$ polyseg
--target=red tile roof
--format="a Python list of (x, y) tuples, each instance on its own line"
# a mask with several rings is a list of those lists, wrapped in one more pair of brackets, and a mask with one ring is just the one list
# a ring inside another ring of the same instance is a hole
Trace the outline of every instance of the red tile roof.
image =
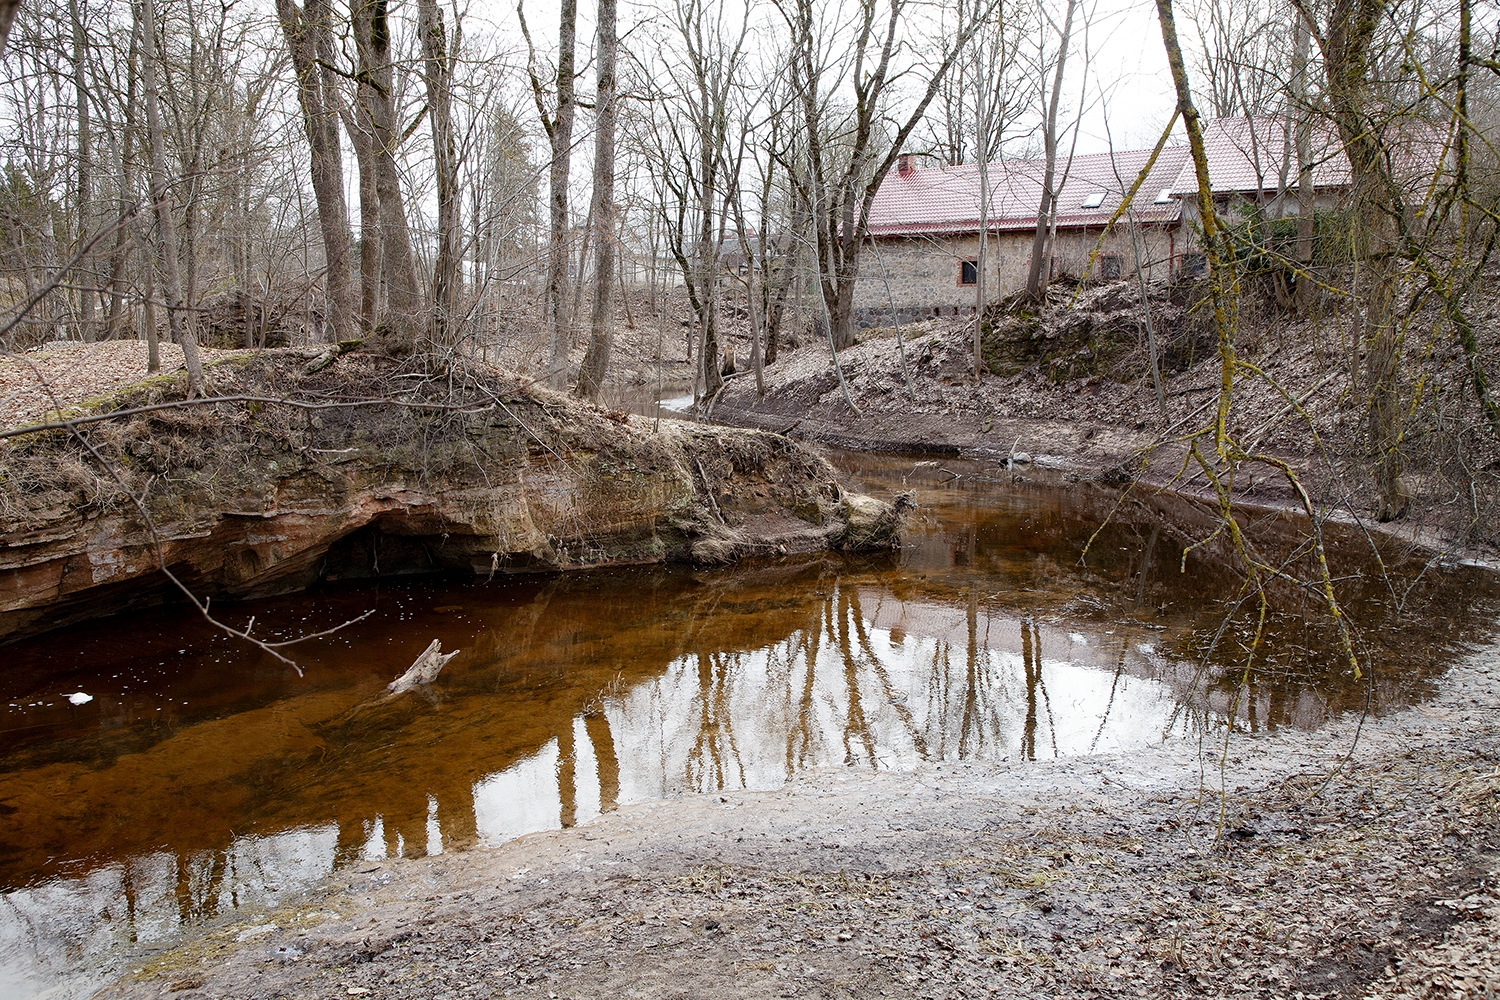
[[(889, 172), (872, 204), (868, 228), (872, 236), (945, 235), (979, 232), (980, 223), (978, 166), (962, 165)], [(1296, 158), (1286, 159), (1289, 135), (1282, 117), (1267, 116), (1254, 119), (1254, 127), (1244, 118), (1207, 121), (1204, 132), (1213, 187), (1216, 192), (1279, 191), (1283, 163), (1289, 164), (1289, 182), (1295, 185)], [(1059, 158), (1055, 177), (1059, 185), (1059, 228), (1102, 228), (1109, 220), (1150, 155), (1149, 149)], [(1005, 159), (990, 165), (990, 231), (1018, 231), (1035, 227), (1045, 161)], [(1181, 198), (1197, 190), (1194, 167), (1186, 145), (1164, 148), (1131, 207), (1138, 223), (1173, 224), (1181, 218)], [(1335, 140), (1324, 138), (1314, 142), (1314, 180), (1316, 187), (1337, 187), (1347, 182), (1348, 166)], [(1103, 194), (1097, 207), (1085, 208), (1084, 204)]]
[[(872, 204), (868, 230), (875, 236), (971, 233), (980, 231), (979, 174), (977, 164), (914, 169), (903, 175), (895, 169), (886, 176)], [(1054, 179), (1060, 183), (1058, 226), (1064, 229), (1105, 225), (1149, 156), (1150, 150), (1059, 158)], [(989, 165), (990, 202), (989, 208), (990, 231), (1024, 230), (1035, 227), (1045, 161), (1005, 159)], [(1165, 204), (1153, 203), (1159, 191), (1172, 185), (1186, 156), (1186, 147), (1165, 148), (1132, 205), (1137, 221), (1159, 223), (1177, 221), (1181, 206), (1174, 198)], [(1082, 204), (1101, 193), (1105, 196), (1096, 208), (1084, 208)]]
[[(1249, 119), (1242, 117), (1214, 119), (1204, 123), (1204, 137), (1212, 189), (1219, 194), (1269, 192), (1273, 193), (1296, 186), (1299, 169), (1291, 120), (1278, 114)], [(1326, 127), (1315, 130), (1311, 141), (1314, 189), (1338, 188), (1348, 183), (1349, 167), (1336, 133)], [(1188, 156), (1171, 187), (1175, 196), (1194, 196), (1198, 188), (1194, 164)]]

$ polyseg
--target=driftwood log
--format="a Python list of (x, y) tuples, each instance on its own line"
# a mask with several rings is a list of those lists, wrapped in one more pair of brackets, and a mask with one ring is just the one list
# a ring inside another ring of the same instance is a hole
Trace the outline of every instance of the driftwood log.
[(435, 679), (446, 664), (459, 653), (458, 649), (444, 654), (441, 649), (440, 640), (434, 639), (405, 672), (389, 684), (387, 699), (395, 697), (422, 685), (428, 685)]

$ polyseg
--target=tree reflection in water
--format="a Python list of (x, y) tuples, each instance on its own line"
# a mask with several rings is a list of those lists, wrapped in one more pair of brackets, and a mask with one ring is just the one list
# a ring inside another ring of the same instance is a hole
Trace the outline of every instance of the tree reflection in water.
[[(1107, 655), (1109, 670), (1096, 669), (1105, 653), (1089, 636), (1044, 628), (1032, 615), (1011, 616), (971, 599), (959, 607), (895, 599), (887, 592), (835, 582), (793, 634), (758, 649), (699, 651), (671, 660), (661, 672), (606, 701), (604, 709), (621, 769), (621, 798), (628, 802), (685, 792), (773, 788), (808, 766), (901, 768), (932, 760), (1000, 760), (1121, 749), (1161, 738), (1178, 701), (1172, 686), (1158, 678), (1153, 658), (1119, 637)], [(1169, 725), (1185, 732), (1205, 725), (1203, 713), (1195, 710)]]
[[(923, 512), (903, 552), (884, 558), (815, 557), (701, 572), (667, 568), (476, 583), (382, 587), (380, 615), (305, 653), (306, 680), (213, 637), (191, 616), (170, 610), (120, 621), (92, 636), (57, 636), (10, 648), (0, 793), (0, 994), (29, 995), (98, 967), (120, 946), (163, 940), (184, 923), (274, 902), (334, 870), (398, 855), (408, 858), (585, 822), (618, 806), (689, 792), (775, 788), (809, 767), (910, 768), (923, 761), (1003, 761), (1125, 751), (1159, 739), (1216, 734), (1230, 721), (1253, 730), (1320, 723), (1330, 715), (1370, 703), (1379, 711), (1420, 698), (1466, 638), (1480, 638), (1494, 604), (1494, 583), (1477, 573), (1433, 570), (1409, 553), (1382, 554), (1394, 578), (1379, 577), (1356, 544), (1337, 570), (1343, 599), (1381, 669), (1359, 685), (1339, 672), (1314, 600), (1294, 586), (1277, 583), (1267, 656), (1247, 671), (1235, 642), (1250, 623), (1226, 612), (1243, 591), (1232, 564), (1204, 545), (1179, 572), (1181, 547), (1195, 535), (1192, 507), (1169, 499), (1123, 509), (1080, 564), (1078, 554), (1108, 509), (1085, 493), (1017, 483), (1001, 488), (968, 480), (918, 493)], [(462, 652), (426, 696), (379, 704), (382, 687), (433, 637)], [(267, 634), (317, 613), (337, 622), (366, 607), (371, 591), (333, 591), (320, 597), (260, 603), (253, 609)], [(1258, 527), (1267, 551), (1296, 551), (1297, 527), (1269, 515)], [(93, 693), (88, 707), (69, 706), (57, 690)], [(1213, 656), (1202, 656), (1210, 636), (1224, 636)], [(869, 488), (900, 482), (888, 469)], [(87, 665), (59, 676), (57, 662)]]

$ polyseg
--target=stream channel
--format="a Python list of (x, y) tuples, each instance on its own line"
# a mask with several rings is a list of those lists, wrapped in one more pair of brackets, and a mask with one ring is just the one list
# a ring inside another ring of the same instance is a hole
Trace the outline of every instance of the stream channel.
[[(1316, 591), (1285, 578), (1272, 584), (1264, 654), (1247, 672), (1244, 657), (1258, 611), (1219, 536), (1183, 559), (1184, 545), (1212, 530), (1205, 511), (1179, 498), (1145, 494), (1115, 508), (1119, 493), (1034, 469), (1017, 479), (992, 464), (838, 453), (834, 458), (855, 485), (879, 497), (909, 488), (919, 504), (902, 551), (875, 556), (813, 555), (710, 569), (670, 566), (464, 580), (390, 579), (215, 609), (266, 638), (318, 631), (374, 608), (371, 618), (293, 649), (305, 676), (214, 630), (184, 606), (100, 620), (0, 650), (0, 998), (86, 996), (133, 959), (170, 945), (187, 926), (216, 919), (247, 920), (341, 868), (485, 845), (579, 823), (621, 805), (720, 789), (774, 789), (809, 767), (909, 768), (936, 760), (1015, 760), (1128, 752), (1155, 741), (1213, 739), (1229, 722), (1253, 730), (1318, 726), (1339, 712), (1390, 711), (1426, 697), (1456, 656), (1491, 637), (1500, 590), (1492, 573), (1386, 545), (1378, 559), (1363, 532), (1332, 528), (1333, 568), (1367, 673), (1356, 681)], [(1245, 512), (1250, 538), (1267, 560), (1297, 575), (1310, 571), (1303, 521), (1273, 512)], [(434, 638), (461, 651), (431, 687), (382, 703), (383, 688)], [(1081, 564), (1080, 552), (1111, 511)]]

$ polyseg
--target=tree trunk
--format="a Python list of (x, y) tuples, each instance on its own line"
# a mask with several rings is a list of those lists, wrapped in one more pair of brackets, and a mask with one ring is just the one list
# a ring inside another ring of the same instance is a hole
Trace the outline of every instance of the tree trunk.
[[(76, 244), (79, 250), (92, 238), (95, 220), (94, 201), (92, 193), (90, 105), (86, 71), (87, 40), (79, 0), (69, 0), (69, 11), (72, 27), (74, 81), (77, 113), (76, 222)], [(81, 340), (89, 341), (97, 338), (94, 323), (97, 277), (94, 270), (94, 253), (81, 254), (76, 267), (75, 276), (79, 306), (78, 321)]]
[(1295, 277), (1295, 304), (1298, 312), (1306, 315), (1314, 301), (1316, 289), (1311, 271), (1314, 249), (1316, 214), (1311, 143), (1312, 110), (1308, 100), (1307, 74), (1310, 49), (1310, 30), (1304, 19), (1298, 17), (1295, 24), (1292, 75), (1295, 150), (1298, 160), (1297, 196), (1298, 212), (1296, 251), (1298, 270)]
[(713, 209), (716, 189), (715, 154), (706, 142), (700, 152), (701, 164), (699, 209), (700, 227), (694, 268), (699, 298), (699, 323), (701, 331), (698, 362), (703, 381), (703, 399), (715, 396), (722, 386), (722, 376), (719, 365), (718, 319), (719, 297), (718, 279), (719, 247), (715, 238)]
[(0, 56), (4, 53), (8, 36), (16, 14), (20, 7), (20, 0), (0, 0)]
[[(990, 202), (989, 171), (986, 159), (981, 155), (977, 162), (979, 185), (979, 244), (976, 265), (976, 298), (975, 321), (972, 339), (972, 361), (974, 378), (978, 381), (982, 378), (982, 337), (985, 310), (988, 304), (987, 274), (988, 262)], [(981, 150), (988, 148), (986, 93), (985, 81), (976, 79), (976, 142)], [(976, 78), (982, 66), (976, 65)]]
[(394, 71), (390, 54), (390, 37), (386, 0), (360, 0), (351, 12), (359, 64), (359, 96), (372, 129), (381, 237), (382, 268), (388, 309), (383, 328), (388, 336), (388, 348), (398, 354), (415, 349), (422, 302), (394, 152), (401, 138), (394, 106)]
[(1388, 0), (1338, 0), (1330, 13), (1324, 53), (1328, 101), (1349, 161), (1356, 247), (1361, 258), (1366, 291), (1359, 304), (1356, 327), (1366, 345), (1367, 435), (1379, 500), (1377, 517), (1386, 522), (1404, 514), (1410, 498), (1401, 476), (1404, 470), (1402, 410), (1397, 381), (1401, 362), (1399, 335), (1393, 313), (1398, 281), (1397, 267), (1403, 199), (1389, 168), (1381, 132), (1369, 113), (1377, 106), (1371, 85), (1370, 49), (1373, 38), (1385, 15)]
[(350, 230), (345, 199), (338, 114), (338, 98), (327, 70), (319, 57), (330, 48), (325, 38), (330, 33), (328, 0), (307, 0), (306, 9), (299, 9), (293, 0), (277, 0), (276, 7), (298, 82), (298, 97), (310, 151), (309, 167), (324, 248), (329, 321), (334, 341), (351, 340), (355, 334), (350, 261)]
[(133, 26), (126, 62), (126, 96), (121, 134), (120, 174), (118, 204), (120, 221), (111, 262), (110, 289), (110, 303), (107, 321), (107, 335), (111, 340), (119, 337), (125, 321), (126, 270), (130, 255), (134, 228), (128, 217), (132, 209), (135, 193), (134, 142), (137, 112), (137, 74), (140, 38), (139, 26)]
[(1220, 365), (1220, 381), (1213, 427), (1213, 439), (1218, 460), (1227, 460), (1231, 450), (1228, 422), (1236, 365), (1234, 334), (1236, 328), (1233, 265), (1225, 259), (1222, 231), (1214, 206), (1208, 154), (1203, 137), (1200, 115), (1192, 99), (1189, 78), (1179, 43), (1171, 0), (1155, 0), (1163, 41), (1194, 166), (1202, 245), (1208, 263), (1210, 292)]
[(147, 373), (154, 373), (160, 369), (159, 350), (159, 339), (155, 306), (155, 280), (154, 275), (155, 267), (148, 255), (144, 261), (145, 283), (143, 316), (148, 353)]
[(189, 397), (202, 395), (204, 390), (201, 362), (195, 337), (189, 334), (184, 323), (182, 293), (178, 267), (178, 246), (173, 214), (172, 191), (167, 181), (165, 143), (160, 114), (157, 83), (158, 63), (155, 37), (154, 0), (141, 0), (144, 86), (148, 133), (151, 149), (151, 196), (157, 220), (158, 250), (164, 282), (169, 326), (172, 338), (182, 349), (187, 370)]
[(457, 177), (457, 158), (452, 125), (452, 66), (442, 14), (434, 0), (419, 0), (419, 20), (423, 46), (429, 122), (432, 132), (436, 183), (438, 240), (433, 283), (433, 342), (448, 347), (456, 340), (460, 285), (459, 228), (459, 197)]
[(1027, 294), (1034, 299), (1039, 299), (1052, 275), (1047, 252), (1047, 239), (1049, 223), (1055, 208), (1055, 194), (1053, 190), (1057, 153), (1057, 116), (1062, 88), (1066, 61), (1071, 39), (1071, 29), (1077, 0), (1069, 0), (1065, 16), (1044, 129), (1044, 173), (1027, 283)]
[(616, 31), (616, 0), (599, 0), (597, 33), (598, 89), (593, 186), (593, 202), (590, 213), (594, 221), (596, 250), (595, 291), (592, 307), (590, 341), (582, 363), (575, 392), (581, 398), (597, 400), (607, 370), (613, 337), (613, 284), (617, 243), (616, 207), (614, 201), (615, 179), (615, 140), (617, 109), (616, 88), (616, 62), (618, 43)]
[(360, 209), (360, 324), (362, 335), (367, 337), (373, 334), (377, 326), (381, 304), (382, 274), (382, 243), (373, 128), (363, 101), (356, 99), (352, 111), (343, 108), (341, 114), (354, 151), (357, 165)]
[(813, 0), (798, 0), (788, 16), (792, 24), (791, 78), (802, 109), (808, 174), (822, 300), (834, 352), (855, 343), (852, 302), (862, 244), (868, 237), (868, 216), (879, 187), (924, 116), (952, 66), (977, 27), (992, 14), (994, 7), (944, 40), (940, 59), (936, 60), (925, 88), (900, 126), (890, 121), (887, 88), (907, 74), (892, 69), (897, 44), (906, 44), (900, 29), (905, 2), (890, 0), (883, 18), (875, 0), (858, 5), (852, 47), (856, 55), (850, 123), (838, 126), (838, 139), (827, 117), (829, 106), (839, 104), (820, 92), (820, 81), (831, 75), (820, 39), (822, 7)]
[(562, 0), (560, 8), (559, 49), (556, 81), (557, 103), (550, 136), (552, 154), (549, 170), (549, 233), (546, 281), (546, 309), (550, 340), (547, 381), (555, 386), (564, 385), (571, 342), (570, 325), (566, 307), (566, 294), (570, 222), (568, 211), (568, 187), (576, 100), (574, 88), (577, 0)]

